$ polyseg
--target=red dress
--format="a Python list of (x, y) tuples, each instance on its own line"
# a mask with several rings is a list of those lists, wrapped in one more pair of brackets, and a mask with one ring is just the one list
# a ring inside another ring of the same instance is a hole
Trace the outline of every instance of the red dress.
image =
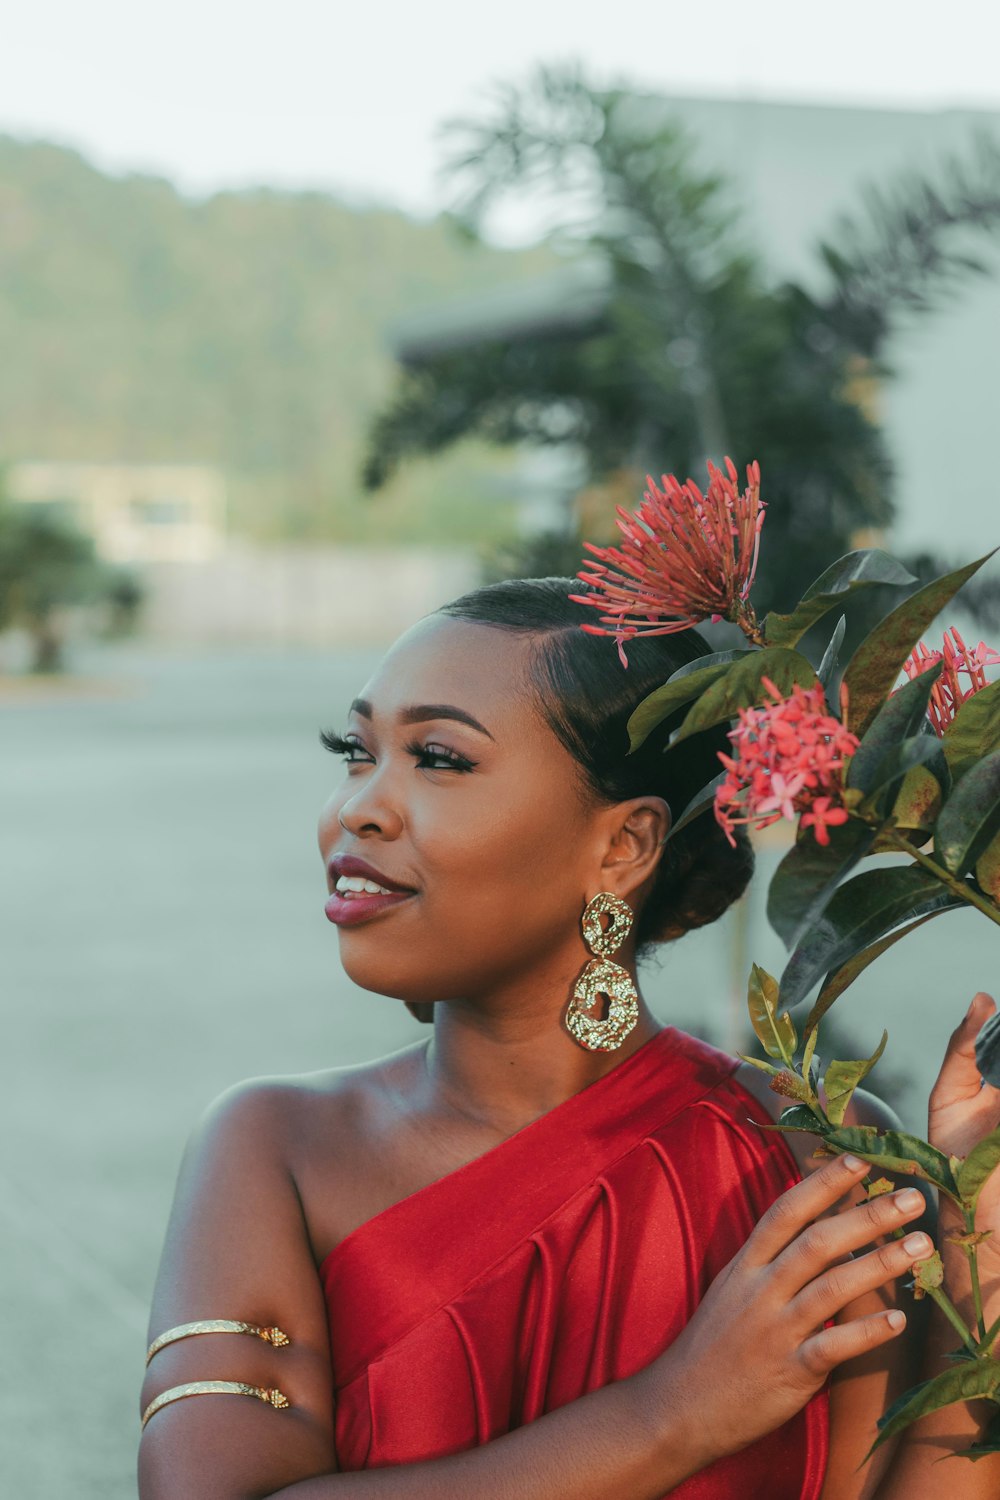
[[(343, 1472), (423, 1461), (477, 1446), (647, 1365), (676, 1338), (714, 1278), (746, 1239), (761, 1214), (799, 1175), (783, 1137), (758, 1126), (768, 1117), (733, 1077), (736, 1060), (672, 1028), (665, 1028), (597, 1081), (483, 1155), (395, 1204), (348, 1235), (326, 1258), (320, 1270), (329, 1310), (338, 1462)], [(827, 1399), (823, 1392), (779, 1431), (703, 1470), (670, 1493), (685, 1500), (819, 1500), (827, 1454)]]

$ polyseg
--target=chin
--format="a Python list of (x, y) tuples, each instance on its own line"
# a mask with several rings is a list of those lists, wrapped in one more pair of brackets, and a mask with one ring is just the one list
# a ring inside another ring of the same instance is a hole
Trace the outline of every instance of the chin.
[(393, 999), (411, 1003), (429, 1003), (468, 993), (468, 983), (463, 983), (453, 971), (445, 972), (432, 956), (425, 965), (420, 962), (420, 955), (414, 952), (412, 946), (398, 953), (386, 947), (356, 941), (357, 934), (341, 933), (340, 954), (342, 967), (352, 982), (360, 988)]

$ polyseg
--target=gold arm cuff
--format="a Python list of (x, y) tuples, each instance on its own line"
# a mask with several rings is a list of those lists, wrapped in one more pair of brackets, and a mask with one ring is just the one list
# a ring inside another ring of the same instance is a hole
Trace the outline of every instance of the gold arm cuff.
[(154, 1414), (163, 1407), (175, 1401), (188, 1397), (207, 1394), (234, 1394), (254, 1397), (278, 1409), (288, 1408), (290, 1403), (281, 1391), (275, 1388), (265, 1388), (239, 1382), (221, 1380), (192, 1382), (171, 1388), (163, 1392), (148, 1405), (142, 1416), (141, 1423), (142, 1429)]
[(196, 1335), (214, 1333), (248, 1334), (259, 1338), (276, 1348), (284, 1347), (290, 1344), (290, 1338), (277, 1326), (264, 1327), (243, 1321), (222, 1319), (214, 1319), (191, 1322), (168, 1329), (151, 1343), (146, 1355), (147, 1366), (156, 1353), (173, 1342)]

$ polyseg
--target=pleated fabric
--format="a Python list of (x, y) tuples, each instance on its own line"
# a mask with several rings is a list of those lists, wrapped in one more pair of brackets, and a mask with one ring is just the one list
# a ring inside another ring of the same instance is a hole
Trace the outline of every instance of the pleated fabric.
[[(452, 1454), (489, 1441), (649, 1364), (678, 1336), (710, 1284), (746, 1239), (762, 1213), (800, 1175), (781, 1135), (759, 1128), (767, 1119), (759, 1104), (733, 1079), (736, 1060), (669, 1026), (595, 1082), (490, 1151), (392, 1206), (348, 1235), (323, 1262), (321, 1273), (329, 1312), (338, 1461), (343, 1472), (396, 1465)], [(694, 1475), (670, 1493), (686, 1500), (819, 1500), (827, 1453), (827, 1401), (823, 1391), (776, 1433)]]

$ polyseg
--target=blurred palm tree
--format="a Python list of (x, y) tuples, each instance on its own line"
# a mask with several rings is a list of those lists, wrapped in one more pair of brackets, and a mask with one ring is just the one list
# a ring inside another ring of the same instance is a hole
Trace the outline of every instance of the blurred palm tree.
[[(763, 552), (754, 597), (759, 611), (793, 602), (806, 584), (868, 529), (883, 529), (893, 517), (892, 466), (871, 400), (880, 381), (890, 376), (886, 343), (902, 318), (931, 311), (966, 278), (988, 271), (990, 261), (969, 248), (1000, 226), (1000, 146), (984, 138), (965, 162), (951, 162), (940, 188), (912, 176), (868, 193), (857, 216), (841, 219), (817, 250), (827, 288), (820, 294), (792, 280), (775, 284), (744, 239), (721, 177), (695, 169), (690, 143), (659, 100), (621, 88), (595, 89), (574, 69), (541, 69), (527, 86), (503, 88), (491, 113), (449, 127), (456, 148), (448, 168), (457, 190), (456, 222), (469, 234), (479, 234), (484, 217), (505, 194), (543, 192), (556, 228), (553, 243), (603, 287), (582, 327), (551, 319), (513, 337), (502, 330), (428, 353), (400, 372), (396, 392), (371, 426), (364, 482), (376, 490), (406, 456), (434, 452), (473, 434), (501, 443), (573, 444), (595, 483), (626, 477), (636, 496), (645, 472), (703, 473), (705, 459), (760, 457), (764, 466), (769, 532), (786, 543)], [(579, 538), (546, 537), (500, 559), (493, 572), (535, 571), (532, 549), (546, 566), (573, 573), (579, 562)]]

